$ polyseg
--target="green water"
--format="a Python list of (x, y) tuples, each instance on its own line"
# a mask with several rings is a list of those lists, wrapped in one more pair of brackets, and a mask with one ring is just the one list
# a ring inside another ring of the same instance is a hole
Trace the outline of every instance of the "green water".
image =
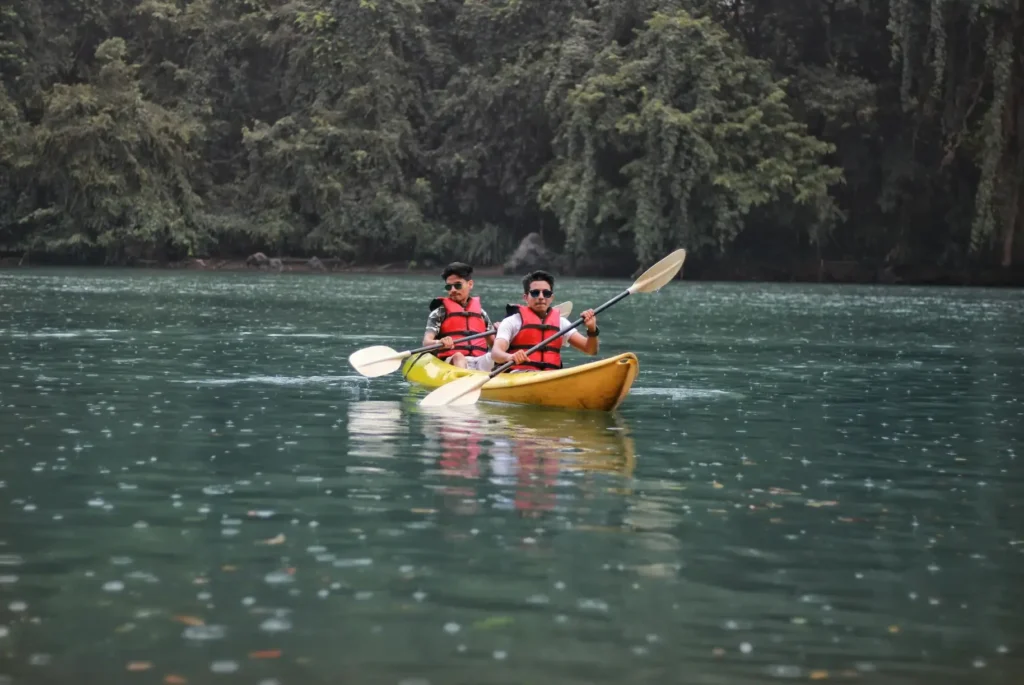
[[(1024, 463), (1024, 292), (1002, 291), (673, 283), (657, 295), (631, 297), (599, 316), (603, 354), (637, 352), (642, 369), (630, 396), (615, 414), (520, 409), (481, 403), (457, 417), (421, 413), (400, 374), (369, 380), (353, 373), (346, 356), (363, 345), (416, 346), (439, 278), (34, 270), (0, 274), (0, 683), (433, 683), (737, 683), (824, 680), (876, 683), (1018, 683), (1024, 672)], [(613, 297), (627, 282), (564, 279), (556, 287), (556, 300), (573, 300), (577, 313)], [(516, 293), (516, 280), (481, 281), (476, 288), (494, 317)]]

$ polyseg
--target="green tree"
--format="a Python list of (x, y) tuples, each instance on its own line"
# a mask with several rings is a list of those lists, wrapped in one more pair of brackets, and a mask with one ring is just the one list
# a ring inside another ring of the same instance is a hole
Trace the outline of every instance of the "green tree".
[(200, 128), (194, 121), (142, 98), (134, 65), (126, 63), (126, 43), (116, 38), (102, 42), (95, 52), (99, 68), (92, 83), (73, 85), (57, 84), (45, 94), (42, 118), (30, 135), (31, 159), (23, 173), (32, 185), (32, 202), (26, 203), (17, 223), (32, 230), (22, 238), (21, 248), (63, 254), (80, 259), (100, 259), (118, 263), (134, 259), (179, 257), (200, 248), (206, 238), (195, 217), (201, 202), (192, 189), (189, 176), (195, 161), (191, 143)]
[(748, 57), (710, 18), (697, 18), (683, 10), (670, 14), (655, 13), (630, 42), (605, 44), (573, 87), (565, 89), (566, 115), (558, 131), (559, 157), (542, 192), (544, 203), (560, 217), (572, 253), (579, 258), (596, 245), (609, 250), (633, 249), (640, 263), (648, 263), (676, 245), (725, 249), (744, 228), (744, 219), (753, 207), (788, 199), (814, 208), (811, 230), (826, 228), (835, 215), (827, 189), (840, 179), (839, 171), (822, 163), (832, 147), (806, 134), (803, 125), (794, 120), (786, 104), (784, 91), (773, 81), (767, 64)]

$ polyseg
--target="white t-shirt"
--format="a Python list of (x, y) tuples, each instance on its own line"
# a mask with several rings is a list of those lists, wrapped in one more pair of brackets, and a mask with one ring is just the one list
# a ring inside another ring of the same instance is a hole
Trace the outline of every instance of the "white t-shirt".
[[(499, 324), (495, 338), (497, 340), (504, 340), (510, 343), (514, 336), (522, 329), (522, 317), (517, 313), (503, 319)], [(562, 336), (563, 340), (563, 347), (567, 347), (570, 339), (574, 333), (578, 332), (578, 328), (572, 328)], [(565, 329), (573, 323), (564, 317), (560, 317), (559, 324), (559, 329)], [(549, 337), (552, 333), (547, 333), (542, 339)]]

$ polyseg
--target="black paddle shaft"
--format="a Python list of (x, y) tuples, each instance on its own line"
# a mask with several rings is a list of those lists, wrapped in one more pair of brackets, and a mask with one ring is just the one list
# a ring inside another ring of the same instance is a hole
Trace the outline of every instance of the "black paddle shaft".
[[(489, 330), (461, 338), (456, 339), (454, 342), (459, 342), (468, 341), (487, 336), (496, 334), (496, 329), (489, 329)], [(439, 343), (433, 343), (433, 344), (414, 349), (409, 351), (409, 354), (414, 354), (429, 351), (443, 347), (443, 344)]]
[[(534, 346), (526, 350), (526, 354), (530, 354), (538, 350), (567, 332), (577, 327), (584, 321), (581, 316), (568, 327), (558, 331)], [(596, 308), (593, 311), (595, 315), (627, 297), (630, 293), (629, 288), (612, 299)], [(489, 374), (489, 378), (493, 378), (508, 369), (515, 363), (513, 359), (496, 368)]]

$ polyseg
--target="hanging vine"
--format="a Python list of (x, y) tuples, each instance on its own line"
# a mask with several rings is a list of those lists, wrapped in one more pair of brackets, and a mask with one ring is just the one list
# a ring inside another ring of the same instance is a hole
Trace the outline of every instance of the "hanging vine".
[(1003, 113), (1007, 106), (1014, 58), (1012, 30), (1002, 29), (996, 45), (996, 28), (994, 23), (989, 25), (988, 51), (990, 58), (994, 90), (992, 101), (984, 119), (984, 141), (981, 162), (981, 175), (978, 185), (975, 216), (971, 231), (970, 244), (971, 251), (976, 253), (988, 247), (995, 232), (997, 209), (993, 200), (996, 195), (997, 173), (1005, 151), (1005, 143), (1003, 125)]
[[(1010, 143), (1003, 118), (1011, 115), (1013, 91), (1020, 85), (1014, 83), (1015, 29), (1020, 9), (1013, 0), (930, 0), (926, 6), (915, 0), (890, 0), (889, 30), (892, 36), (893, 58), (902, 64), (901, 97), (905, 110), (912, 110), (914, 130), (939, 130), (945, 133), (944, 152), (937, 169), (946, 174), (957, 173), (953, 161), (958, 158), (976, 169), (978, 179), (973, 191), (973, 209), (969, 232), (961, 233), (964, 251), (977, 257), (987, 254), (997, 236), (999, 217), (1005, 215), (1005, 203), (1012, 200), (1014, 192), (1002, 192), (1004, 183), (1018, 183), (1012, 176), (1003, 180), (1001, 172)], [(929, 102), (944, 106), (916, 108), (914, 92), (922, 92)], [(955, 62), (949, 60), (950, 40), (958, 41), (954, 52), (967, 56)], [(915, 17), (926, 9), (928, 13), (927, 33), (922, 36), (922, 24)], [(921, 79), (926, 73), (931, 82), (927, 89)], [(971, 59), (983, 47), (984, 59)]]
[(945, 0), (933, 0), (931, 5), (930, 24), (930, 38), (933, 44), (932, 69), (934, 79), (932, 85), (930, 96), (936, 100), (940, 98), (945, 77), (946, 61), (946, 32), (944, 16), (944, 10)]

